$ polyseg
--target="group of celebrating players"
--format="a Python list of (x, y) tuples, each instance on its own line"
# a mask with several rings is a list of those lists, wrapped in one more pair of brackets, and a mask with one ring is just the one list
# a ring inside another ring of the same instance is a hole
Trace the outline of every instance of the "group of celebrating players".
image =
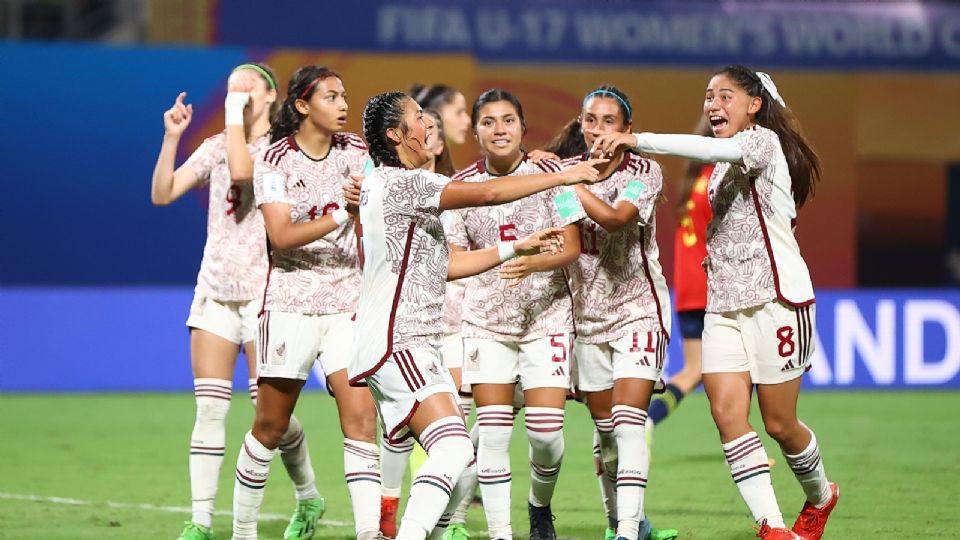
[[(594, 453), (610, 539), (676, 538), (677, 531), (653, 529), (643, 510), (650, 463), (646, 435), (702, 379), (734, 482), (757, 523), (759, 538), (819, 539), (840, 492), (826, 477), (815, 435), (796, 415), (797, 397), (813, 346), (815, 308), (812, 284), (793, 233), (797, 213), (821, 175), (818, 161), (768, 74), (730, 65), (711, 75), (704, 98), (704, 135), (633, 133), (634, 110), (627, 95), (611, 85), (587, 93), (578, 116), (544, 150), (523, 151), (526, 122), (520, 100), (502, 88), (484, 91), (469, 109), (461, 92), (442, 84), (374, 95), (363, 109), (363, 137), (342, 131), (349, 113), (343, 79), (326, 67), (310, 65), (295, 71), (282, 101), (275, 73), (263, 63), (235, 67), (228, 80), (224, 131), (204, 141), (180, 167), (175, 167), (177, 146), (194, 113), (182, 92), (164, 116), (165, 134), (153, 176), (152, 201), (161, 206), (206, 183), (210, 189), (207, 241), (188, 320), (197, 409), (189, 459), (193, 514), (179, 539), (209, 540), (236, 359), (244, 350), (256, 414), (238, 453), (233, 498), (233, 539), (257, 539), (257, 521), (270, 465), (278, 452), (294, 484), (298, 504), (283, 538), (312, 539), (326, 506), (318, 492), (303, 426), (292, 413), (305, 382), (316, 365), (336, 401), (343, 435), (343, 465), (358, 539), (466, 539), (465, 516), (478, 484), (491, 539), (512, 539), (510, 444), (516, 413), (523, 409), (530, 456), (530, 539), (556, 539), (551, 504), (564, 453), (564, 405), (570, 395), (585, 403), (595, 424)], [(677, 253), (701, 266), (677, 296), (687, 366), (666, 388), (659, 383), (671, 330), (671, 300), (660, 265), (655, 230), (657, 205), (663, 200), (663, 175), (652, 154), (669, 154), (692, 160), (682, 201)], [(767, 453), (747, 419), (755, 387), (766, 432), (776, 440), (808, 499), (791, 530), (786, 527), (771, 483)], [(412, 478), (404, 516), (396, 526), (400, 487), (416, 440), (427, 455)], [(449, 150), (473, 133), (482, 152), (478, 161), (456, 171)], [(477, 420), (470, 431), (466, 423), (475, 404)]]

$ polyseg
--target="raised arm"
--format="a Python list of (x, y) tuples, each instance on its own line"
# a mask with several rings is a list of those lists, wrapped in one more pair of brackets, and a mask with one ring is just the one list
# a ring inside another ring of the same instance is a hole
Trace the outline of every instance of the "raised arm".
[(183, 133), (189, 125), (192, 118), (192, 104), (184, 105), (186, 92), (181, 92), (176, 99), (174, 105), (163, 114), (165, 131), (162, 144), (152, 176), (151, 199), (154, 205), (165, 206), (175, 201), (199, 182), (199, 178), (193, 168), (189, 166), (183, 166), (175, 170), (175, 160), (178, 145)]
[(596, 166), (607, 162), (607, 159), (590, 159), (558, 172), (530, 175), (519, 177), (503, 177), (483, 182), (467, 182), (453, 181), (446, 185), (440, 197), (440, 210), (445, 210), (481, 206), (489, 206), (511, 202), (536, 193), (562, 185), (571, 185), (583, 182), (594, 182), (600, 177)]
[(228, 80), (228, 92), (224, 102), (225, 118), (225, 128), (227, 152), (227, 162), (232, 182), (250, 182), (253, 178), (254, 160), (247, 148), (246, 132), (244, 124), (244, 110), (250, 99), (250, 93), (255, 83), (255, 76), (246, 70), (238, 70), (231, 74)]
[(740, 145), (732, 138), (715, 138), (684, 134), (659, 134), (646, 132), (637, 134), (625, 133), (607, 133), (597, 137), (591, 150), (591, 155), (602, 156), (610, 154), (619, 148), (635, 148), (645, 153), (671, 155), (693, 160), (712, 163), (721, 162), (742, 163), (743, 154)]

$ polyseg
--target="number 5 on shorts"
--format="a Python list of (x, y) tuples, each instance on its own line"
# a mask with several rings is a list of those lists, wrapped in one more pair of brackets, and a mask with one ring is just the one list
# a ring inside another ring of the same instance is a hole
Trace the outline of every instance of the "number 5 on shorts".
[(567, 345), (563, 342), (566, 338), (566, 334), (555, 334), (550, 336), (550, 346), (553, 348), (559, 349), (559, 353), (554, 353), (552, 360), (553, 362), (562, 363), (566, 363), (567, 359)]

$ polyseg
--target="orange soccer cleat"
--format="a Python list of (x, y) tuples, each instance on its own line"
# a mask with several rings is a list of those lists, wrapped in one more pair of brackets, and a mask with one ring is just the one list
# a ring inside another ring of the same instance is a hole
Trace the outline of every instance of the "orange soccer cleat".
[(397, 533), (397, 528), (396, 519), (399, 503), (399, 499), (395, 497), (391, 497), (381, 496), (381, 503), (380, 526), (380, 531), (383, 536), (390, 538), (394, 538)]
[(809, 502), (805, 503), (794, 525), (792, 530), (799, 535), (808, 540), (820, 540), (824, 532), (826, 523), (839, 498), (839, 488), (836, 483), (830, 482), (829, 485), (831, 493), (831, 497), (828, 503), (820, 509)]

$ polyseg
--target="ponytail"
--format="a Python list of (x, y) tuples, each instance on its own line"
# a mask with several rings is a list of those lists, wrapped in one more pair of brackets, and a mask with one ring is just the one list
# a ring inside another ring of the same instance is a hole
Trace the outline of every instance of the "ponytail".
[(584, 139), (579, 118), (575, 118), (565, 124), (561, 130), (544, 148), (545, 151), (553, 153), (562, 159), (585, 154), (589, 150)]

